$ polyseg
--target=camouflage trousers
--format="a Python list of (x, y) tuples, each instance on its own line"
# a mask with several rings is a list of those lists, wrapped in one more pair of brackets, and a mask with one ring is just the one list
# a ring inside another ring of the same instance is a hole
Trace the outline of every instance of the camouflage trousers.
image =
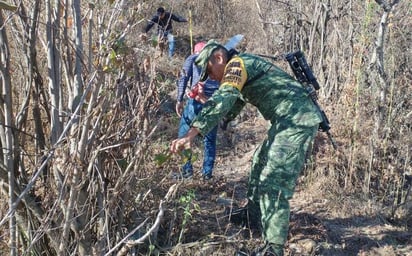
[(254, 211), (261, 215), (262, 229), (265, 241), (276, 245), (282, 249), (287, 239), (289, 224), (290, 209), (289, 202), (293, 195), (297, 179), (305, 163), (306, 153), (314, 138), (318, 127), (290, 127), (281, 123), (273, 123), (268, 132), (268, 136), (256, 151), (254, 155), (249, 181), (248, 196), (249, 199), (255, 207)]

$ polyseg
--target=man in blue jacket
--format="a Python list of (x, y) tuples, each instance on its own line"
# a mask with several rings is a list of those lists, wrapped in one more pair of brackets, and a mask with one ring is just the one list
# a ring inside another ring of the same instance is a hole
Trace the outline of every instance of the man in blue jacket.
[(169, 46), (169, 52), (168, 52), (170, 59), (173, 55), (174, 53), (174, 37), (172, 33), (172, 21), (181, 22), (187, 22), (187, 19), (165, 11), (166, 10), (162, 7), (157, 8), (157, 12), (147, 24), (144, 30), (145, 34), (146, 33), (156, 24), (158, 25), (158, 29), (159, 43), (163, 40), (167, 39)]
[[(216, 81), (208, 79), (200, 84), (199, 81), (201, 69), (200, 67), (196, 66), (195, 61), (200, 51), (202, 50), (206, 43), (204, 42), (200, 42), (195, 45), (193, 54), (186, 58), (178, 83), (178, 88), (176, 108), (176, 112), (180, 118), (181, 117), (178, 134), (178, 137), (183, 137), (190, 128), (192, 122), (201, 110), (206, 99), (211, 96), (219, 87), (219, 83)], [(203, 180), (210, 180), (212, 177), (216, 153), (216, 146), (217, 126), (215, 126), (203, 137), (204, 147), (204, 155), (202, 173)], [(183, 178), (191, 178), (193, 175), (193, 168), (191, 160), (190, 158), (182, 167), (182, 174)], [(185, 106), (183, 110), (185, 92), (189, 82), (191, 91), (188, 94), (188, 98)]]

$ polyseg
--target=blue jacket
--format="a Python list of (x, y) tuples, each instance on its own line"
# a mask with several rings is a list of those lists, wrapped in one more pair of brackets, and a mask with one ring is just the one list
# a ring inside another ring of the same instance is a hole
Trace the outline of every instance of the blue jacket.
[[(189, 80), (190, 80), (190, 90), (199, 81), (201, 70), (201, 68), (195, 65), (195, 61), (198, 55), (199, 54), (193, 54), (186, 58), (183, 67), (180, 77), (178, 81), (178, 88), (177, 101), (180, 102), (183, 100), (185, 93)], [(212, 96), (215, 91), (219, 88), (219, 82), (214, 80), (207, 79), (204, 83), (204, 92), (207, 97)]]

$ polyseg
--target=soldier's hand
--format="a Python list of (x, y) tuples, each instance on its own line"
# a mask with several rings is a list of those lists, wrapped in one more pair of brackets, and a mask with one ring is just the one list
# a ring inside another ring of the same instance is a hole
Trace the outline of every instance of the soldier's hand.
[(173, 153), (177, 153), (184, 149), (189, 149), (191, 148), (193, 139), (201, 132), (195, 127), (191, 127), (184, 137), (177, 139), (172, 141), (170, 148), (170, 151)]
[(185, 137), (178, 139), (172, 141), (170, 148), (170, 151), (173, 153), (177, 153), (185, 149), (190, 149), (191, 147), (191, 140)]

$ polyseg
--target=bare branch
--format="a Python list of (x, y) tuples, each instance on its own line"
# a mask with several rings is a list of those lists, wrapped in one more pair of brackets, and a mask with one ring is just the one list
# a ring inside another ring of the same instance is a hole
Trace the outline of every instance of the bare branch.
[[(119, 251), (117, 255), (120, 256), (126, 255), (129, 249), (138, 244), (140, 244), (144, 242), (149, 236), (157, 231), (159, 227), (164, 214), (164, 203), (168, 201), (173, 198), (178, 187), (176, 183), (174, 185), (170, 187), (164, 199), (160, 202), (159, 207), (159, 212), (155, 221), (152, 227), (141, 237), (135, 240), (131, 240), (127, 241), (126, 245)], [(123, 243), (139, 229), (144, 223), (143, 223), (134, 229), (124, 238), (113, 248), (108, 252), (104, 255), (106, 256), (109, 255)]]

